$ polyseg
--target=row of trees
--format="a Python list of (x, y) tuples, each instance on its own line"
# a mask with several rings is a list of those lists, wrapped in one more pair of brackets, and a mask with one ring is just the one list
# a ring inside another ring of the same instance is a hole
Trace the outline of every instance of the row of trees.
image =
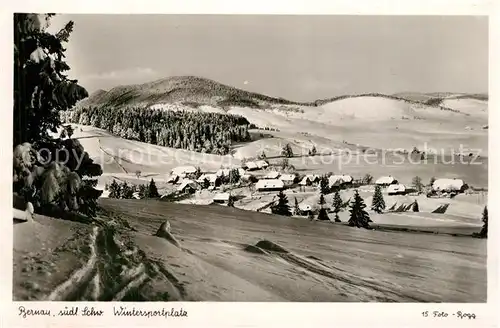
[(186, 149), (193, 151), (224, 155), (229, 153), (231, 144), (235, 142), (250, 141), (249, 127), (250, 123), (244, 117), (226, 114), (182, 111), (163, 111), (158, 109), (140, 108), (112, 108), (105, 106), (101, 107), (79, 107), (62, 116), (68, 122), (89, 125), (104, 129), (120, 137), (130, 140), (134, 140), (167, 147)]
[(74, 26), (71, 20), (61, 30), (54, 34), (49, 33), (47, 29), (54, 14), (39, 15), (35, 14), (14, 14), (14, 80), (13, 139), (14, 143), (13, 160), (13, 191), (33, 204), (35, 212), (57, 215), (67, 212), (79, 213), (91, 217), (96, 215), (98, 198), (102, 192), (96, 189), (97, 177), (102, 174), (101, 166), (93, 162), (78, 140), (71, 139), (71, 134), (69, 130), (58, 138), (50, 137), (49, 132), (55, 133), (63, 127), (60, 114), (74, 106), (76, 102), (88, 96), (87, 91), (74, 80), (68, 78), (67, 72), (70, 68), (64, 60), (66, 50), (64, 45), (68, 40)]
[[(349, 205), (350, 217), (347, 225), (360, 228), (372, 229), (369, 224), (372, 221), (365, 209), (366, 205), (356, 189), (353, 201), (344, 203), (338, 191), (335, 193), (333, 203), (333, 211), (335, 214), (335, 222), (341, 222), (337, 214)], [(292, 212), (288, 202), (287, 196), (281, 190), (278, 194), (277, 204), (272, 207), (272, 213), (285, 216), (291, 216)], [(325, 203), (324, 195), (320, 194), (319, 204), (321, 205), (318, 215), (318, 220), (330, 220), (327, 211), (323, 206)], [(299, 206), (297, 201), (295, 198), (295, 211), (300, 212)]]
[(106, 184), (104, 189), (109, 191), (109, 198), (124, 199), (130, 199), (134, 198), (134, 194), (138, 192), (138, 197), (142, 199), (145, 198), (159, 198), (160, 196), (154, 180), (152, 178), (149, 184), (133, 185), (126, 182), (118, 183), (114, 178), (110, 185)]

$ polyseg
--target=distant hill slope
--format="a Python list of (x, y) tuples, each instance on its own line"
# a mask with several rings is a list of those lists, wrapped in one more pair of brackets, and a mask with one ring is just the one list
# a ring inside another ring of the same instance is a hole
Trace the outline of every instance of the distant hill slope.
[(156, 104), (182, 103), (195, 106), (206, 105), (219, 107), (238, 106), (259, 107), (271, 104), (301, 104), (283, 99), (271, 97), (256, 93), (246, 91), (222, 84), (212, 80), (204, 78), (192, 76), (176, 76), (138, 85), (118, 86), (106, 92), (101, 90), (93, 94), (79, 103), (82, 106), (96, 105), (127, 106), (148, 106)]
[[(342, 100), (354, 98), (381, 98), (416, 105), (424, 103), (429, 106), (447, 110), (453, 109), (445, 106), (440, 101), (428, 103), (428, 99), (443, 98), (437, 94), (403, 94), (389, 95), (377, 93), (346, 95), (309, 102), (297, 102), (264, 95), (235, 88), (206, 78), (191, 76), (176, 76), (136, 85), (119, 86), (107, 91), (99, 90), (80, 102), (78, 106), (94, 106), (107, 105), (116, 107), (133, 106), (147, 106), (167, 104), (183, 104), (191, 107), (208, 106), (223, 108), (235, 107), (268, 108), (274, 105), (288, 105), (306, 107), (316, 107)], [(455, 95), (455, 98), (464, 95)]]

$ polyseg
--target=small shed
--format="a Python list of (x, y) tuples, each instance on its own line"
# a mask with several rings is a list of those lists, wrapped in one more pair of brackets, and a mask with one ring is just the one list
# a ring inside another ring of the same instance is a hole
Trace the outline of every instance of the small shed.
[(222, 204), (226, 204), (228, 203), (230, 198), (230, 194), (228, 193), (219, 193), (214, 196), (213, 201), (215, 203)]

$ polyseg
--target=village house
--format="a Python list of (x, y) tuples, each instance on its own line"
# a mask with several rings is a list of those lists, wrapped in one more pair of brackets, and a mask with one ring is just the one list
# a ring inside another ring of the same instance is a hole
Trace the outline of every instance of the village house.
[(407, 190), (405, 186), (402, 184), (392, 184), (388, 186), (387, 191), (388, 195), (405, 195)]
[(392, 184), (398, 184), (398, 181), (393, 177), (389, 175), (390, 176), (385, 176), (381, 177), (375, 181), (375, 184), (381, 186), (386, 187)]
[(205, 179), (207, 179), (209, 182), (209, 186), (211, 186), (216, 187), (220, 185), (220, 178), (215, 174), (202, 174), (196, 181), (197, 183), (202, 185), (205, 183)]
[(262, 179), (264, 180), (260, 180), (256, 183), (255, 188), (258, 191), (277, 191), (285, 189), (284, 188), (284, 182), (278, 179)]
[(344, 187), (353, 183), (353, 177), (349, 175), (333, 175), (328, 178), (328, 180), (329, 188), (338, 187)]
[(285, 187), (286, 186), (290, 186), (294, 184), (296, 177), (294, 174), (284, 174), (279, 177), (279, 180), (283, 181)]
[(268, 173), (264, 178), (265, 179), (278, 179), (280, 176), (281, 175), (280, 172), (276, 171), (272, 171)]
[(171, 174), (172, 176), (176, 175), (181, 177), (185, 177), (191, 174), (195, 174), (197, 172), (197, 168), (193, 166), (181, 166), (172, 169)]
[(454, 178), (456, 179), (439, 179), (435, 180), (432, 186), (433, 191), (440, 192), (464, 192), (468, 187), (462, 179), (458, 179)]
[(188, 179), (184, 179), (181, 183), (177, 189), (178, 192), (183, 193), (194, 193), (198, 188), (198, 186), (196, 182), (192, 180)]
[(242, 164), (242, 168), (246, 170), (246, 171), (250, 171), (259, 170), (259, 167), (255, 162), (251, 161)]
[(226, 204), (228, 203), (230, 198), (230, 194), (228, 193), (219, 193), (215, 195), (213, 199), (213, 202), (219, 204)]
[(306, 175), (299, 183), (299, 185), (304, 186), (310, 186), (314, 184), (317, 184), (320, 180), (320, 176), (318, 175)]
[(257, 165), (258, 169), (266, 169), (269, 165), (269, 163), (267, 161), (263, 160), (258, 160), (260, 161), (256, 161), (255, 164)]

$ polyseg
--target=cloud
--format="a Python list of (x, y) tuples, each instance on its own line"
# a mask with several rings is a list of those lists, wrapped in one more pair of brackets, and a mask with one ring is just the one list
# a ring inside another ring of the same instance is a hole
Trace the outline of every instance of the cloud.
[(134, 67), (136, 68), (130, 68), (119, 70), (110, 71), (108, 72), (96, 73), (85, 76), (85, 79), (94, 80), (131, 80), (138, 79), (155, 76), (157, 72), (150, 68)]
[(243, 84), (247, 85), (249, 82), (245, 80), (243, 83)]

